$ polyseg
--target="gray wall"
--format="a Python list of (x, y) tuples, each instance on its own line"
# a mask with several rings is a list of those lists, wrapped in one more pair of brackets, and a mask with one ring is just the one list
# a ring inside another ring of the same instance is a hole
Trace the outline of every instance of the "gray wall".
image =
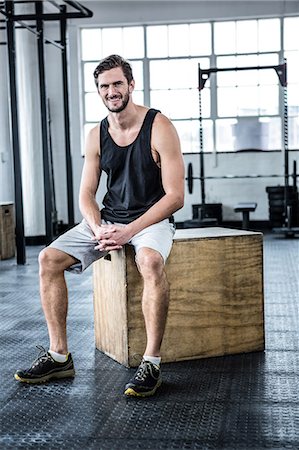
[(180, 0), (158, 1), (154, 0), (148, 1), (139, 0), (131, 1), (111, 1), (81, 1), (81, 3), (94, 12), (93, 18), (85, 20), (73, 21), (74, 26), (89, 25), (93, 24), (102, 25), (113, 25), (132, 24), (139, 23), (144, 24), (172, 22), (191, 21), (217, 20), (235, 18), (253, 18), (261, 16), (276, 16), (294, 14), (298, 14), (299, 4), (298, 0), (289, 0), (283, 1), (271, 0), (261, 1), (257, 0), (253, 1), (237, 0), (230, 1), (220, 0), (216, 1), (212, 0), (203, 1), (199, 0), (189, 1)]

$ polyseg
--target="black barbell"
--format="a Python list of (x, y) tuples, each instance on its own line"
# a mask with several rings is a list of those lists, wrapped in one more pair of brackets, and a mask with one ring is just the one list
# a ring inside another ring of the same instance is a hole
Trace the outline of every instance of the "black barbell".
[[(192, 163), (189, 163), (187, 169), (187, 179), (186, 177), (188, 188), (189, 194), (193, 194), (193, 180), (204, 180), (211, 179), (209, 180), (216, 179), (214, 180), (221, 179), (243, 179), (266, 178), (283, 178), (284, 176), (285, 175), (277, 174), (271, 174), (263, 175), (259, 174), (239, 175), (233, 175), (227, 174), (229, 175), (216, 176), (194, 177), (193, 174), (193, 167)], [(293, 177), (293, 179), (299, 177), (299, 174), (290, 174), (289, 177)], [(294, 186), (295, 184), (295, 179), (294, 181)]]
[(193, 192), (193, 179), (194, 181), (193, 172), (193, 168), (192, 163), (189, 163), (188, 166), (188, 171), (187, 169), (188, 175), (187, 179), (188, 183), (188, 190), (191, 195)]

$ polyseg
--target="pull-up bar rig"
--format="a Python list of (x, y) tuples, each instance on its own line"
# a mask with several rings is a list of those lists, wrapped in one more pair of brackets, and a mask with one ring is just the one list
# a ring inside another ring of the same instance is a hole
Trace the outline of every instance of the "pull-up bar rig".
[[(53, 237), (53, 215), (54, 187), (50, 161), (49, 134), (49, 123), (47, 103), (44, 62), (44, 43), (50, 43), (61, 50), (62, 64), (65, 143), (67, 190), (68, 218), (69, 225), (74, 225), (73, 183), (70, 141), (70, 125), (68, 95), (68, 83), (66, 43), (66, 37), (67, 19), (72, 19), (92, 17), (93, 13), (76, 1), (64, 0), (64, 4), (59, 4), (54, 1), (47, 1), (60, 11), (56, 13), (44, 13), (43, 7), (45, 2), (37, 1), (29, 1), (25, 3), (35, 3), (35, 14), (15, 14), (15, 4), (20, 2), (4, 1), (4, 8), (0, 6), (0, 13), (5, 16), (7, 42), (0, 44), (7, 44), (8, 50), (9, 82), (11, 105), (11, 128), (14, 169), (16, 236), (17, 264), (25, 264), (26, 260), (24, 227), (22, 182), (20, 152), (18, 110), (16, 79), (16, 64), (15, 23), (19, 23), (20, 28), (25, 28), (37, 36), (38, 63), (40, 92), (42, 142), (43, 160), (44, 188), (45, 208), (46, 238), (48, 243)], [(44, 21), (60, 21), (60, 41), (54, 41), (44, 36)], [(25, 21), (37, 21), (35, 26), (28, 25)], [(67, 6), (72, 7), (71, 11), (67, 10)]]
[[(286, 229), (291, 234), (299, 231), (299, 229), (291, 228), (289, 221), (290, 214), (289, 216), (287, 209), (287, 187), (289, 184), (290, 173), (289, 175), (288, 140), (288, 116), (287, 93), (287, 63), (285, 58), (283, 64), (274, 65), (252, 66), (202, 69), (198, 63), (198, 79), (199, 101), (199, 138), (200, 150), (199, 154), (200, 172), (200, 177), (193, 177), (192, 165), (189, 163), (188, 170), (188, 183), (189, 191), (192, 191), (193, 179), (199, 179), (201, 183), (201, 191), (202, 207), (204, 210), (205, 202), (205, 179), (210, 178), (218, 178), (216, 177), (205, 177), (204, 168), (203, 134), (202, 103), (201, 92), (204, 88), (207, 81), (212, 73), (234, 71), (240, 71), (273, 69), (277, 74), (280, 84), (283, 88), (283, 139), (284, 161), (284, 178), (285, 192), (284, 211), (286, 226), (282, 229), (277, 231), (283, 231)], [(237, 177), (239, 178), (258, 178), (258, 175), (248, 176)], [(236, 176), (230, 176), (224, 178), (237, 178)], [(266, 175), (275, 177), (279, 175)], [(294, 182), (296, 184), (296, 177)]]
[(202, 107), (201, 91), (204, 89), (206, 83), (209, 78), (211, 73), (234, 71), (254, 70), (273, 69), (276, 71), (280, 82), (284, 89), (284, 115), (283, 122), (285, 159), (285, 182), (288, 186), (288, 172), (289, 168), (288, 163), (288, 127), (287, 120), (288, 115), (287, 108), (287, 97), (286, 93), (287, 85), (287, 66), (286, 61), (282, 64), (278, 65), (254, 66), (219, 68), (201, 69), (200, 64), (198, 65), (199, 95), (199, 124), (200, 164), (200, 174), (199, 178), (201, 182), (201, 190), (202, 204), (205, 205), (205, 184), (204, 161), (203, 138), (203, 130)]

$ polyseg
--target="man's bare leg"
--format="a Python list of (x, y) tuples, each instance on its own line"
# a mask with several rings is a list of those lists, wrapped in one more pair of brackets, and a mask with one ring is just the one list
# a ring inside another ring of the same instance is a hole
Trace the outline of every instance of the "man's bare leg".
[(143, 248), (138, 252), (137, 259), (138, 268), (143, 278), (144, 284), (142, 303), (142, 308), (145, 322), (147, 338), (147, 345), (145, 351), (145, 355), (152, 356), (160, 356), (160, 349), (165, 329), (169, 302), (169, 285), (166, 276), (163, 259), (159, 252), (148, 248)]
[(68, 295), (64, 271), (78, 260), (61, 251), (53, 248), (46, 248), (39, 254), (40, 276), (40, 289), (41, 301), (47, 324), (50, 342), (50, 349), (55, 352), (65, 354), (68, 352), (66, 326), (66, 322), (68, 306)]
[(165, 329), (169, 300), (169, 287), (166, 276), (163, 259), (159, 252), (148, 248), (142, 248), (137, 255), (137, 266), (143, 278), (144, 286), (142, 301), (142, 308), (146, 327), (147, 343), (143, 359), (133, 378), (125, 385), (125, 396), (147, 397), (155, 394), (162, 381), (160, 366), (160, 349)]
[(52, 379), (59, 379), (73, 377), (75, 374), (74, 366), (71, 354), (68, 353), (66, 327), (66, 322), (68, 303), (67, 287), (65, 281), (64, 274), (64, 270), (74, 264), (77, 260), (63, 252), (52, 248), (46, 248), (41, 252), (39, 257), (40, 269), (40, 288), (41, 300), (48, 328), (50, 340), (50, 347), (49, 352), (42, 347), (38, 347), (41, 351), (38, 357), (29, 368), (17, 370), (14, 376), (17, 381), (30, 384), (47, 382)]

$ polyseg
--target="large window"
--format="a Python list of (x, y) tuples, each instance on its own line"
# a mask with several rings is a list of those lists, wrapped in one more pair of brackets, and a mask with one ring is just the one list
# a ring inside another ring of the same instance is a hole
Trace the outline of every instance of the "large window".
[[(288, 72), (289, 148), (299, 148), (299, 16), (282, 19), (278, 18), (187, 24), (81, 29), (81, 53), (84, 94), (84, 127), (85, 133), (108, 113), (97, 95), (93, 79), (93, 71), (100, 58), (116, 52), (129, 59), (132, 63), (136, 85), (133, 98), (136, 103), (144, 104), (159, 109), (172, 120), (180, 136), (184, 154), (199, 152), (199, 116), (198, 63), (203, 70), (212, 67), (224, 68), (254, 66), (277, 65), (287, 58)], [(282, 145), (283, 92), (276, 73), (273, 69), (216, 72), (212, 74), (201, 93), (204, 150), (221, 152), (240, 150), (246, 148), (257, 148), (265, 150), (280, 150)]]

